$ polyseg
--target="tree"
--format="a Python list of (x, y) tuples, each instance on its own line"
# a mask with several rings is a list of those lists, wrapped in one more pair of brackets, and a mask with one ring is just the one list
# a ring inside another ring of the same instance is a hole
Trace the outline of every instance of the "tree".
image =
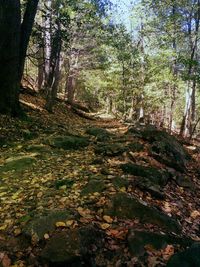
[(23, 72), (26, 53), (30, 36), (35, 15), (37, 8), (38, 0), (28, 0), (22, 23), (21, 25), (21, 13), (20, 8), (21, 8), (19, 0), (2, 0), (0, 3), (0, 32), (1, 36), (0, 43), (0, 113), (9, 114), (14, 116), (18, 115), (20, 111), (19, 100), (19, 93), (20, 83)]

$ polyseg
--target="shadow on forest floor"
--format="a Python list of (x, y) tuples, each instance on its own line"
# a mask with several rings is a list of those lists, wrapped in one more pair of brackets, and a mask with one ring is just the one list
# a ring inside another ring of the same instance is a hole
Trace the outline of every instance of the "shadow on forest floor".
[(0, 177), (1, 181), (0, 190), (0, 259), (2, 267), (13, 266), (151, 266), (165, 266), (170, 257), (175, 253), (191, 247), (188, 251), (173, 258), (167, 266), (183, 266), (183, 262), (189, 261), (188, 266), (198, 266), (199, 260), (198, 255), (199, 245), (194, 243), (200, 241), (199, 220), (200, 222), (199, 202), (200, 194), (199, 167), (198, 163), (199, 157), (198, 148), (184, 146), (174, 137), (151, 126), (141, 126), (129, 128), (115, 120), (97, 120), (91, 121), (80, 117), (74, 114), (62, 103), (57, 104), (55, 114), (49, 114), (42, 109), (43, 100), (28, 96), (23, 96), (23, 101), (32, 102), (26, 120), (15, 120), (4, 116), (0, 117), (1, 132), (0, 141)]

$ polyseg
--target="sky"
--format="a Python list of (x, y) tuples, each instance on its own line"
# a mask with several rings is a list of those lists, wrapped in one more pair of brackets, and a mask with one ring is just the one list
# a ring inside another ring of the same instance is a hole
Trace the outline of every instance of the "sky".
[(130, 18), (131, 14), (131, 7), (135, 4), (137, 0), (111, 0), (111, 1), (113, 4), (113, 18), (115, 22), (120, 23), (124, 23), (128, 30), (130, 30), (131, 26)]

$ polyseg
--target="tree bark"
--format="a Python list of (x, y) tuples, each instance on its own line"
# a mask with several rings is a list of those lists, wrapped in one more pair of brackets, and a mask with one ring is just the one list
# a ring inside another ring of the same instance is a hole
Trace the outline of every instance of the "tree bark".
[(18, 80), (20, 61), (19, 62), (20, 41), (20, 25), (21, 21), (20, 8), (20, 0), (1, 0), (0, 3), (0, 57), (0, 113), (9, 114), (15, 116), (18, 114), (19, 110), (19, 78)]
[(19, 80), (21, 81), (23, 74), (26, 56), (27, 49), (28, 47), (29, 41), (31, 34), (37, 10), (39, 0), (29, 0), (27, 3), (26, 8), (21, 26), (21, 30), (20, 51), (20, 61), (19, 76)]

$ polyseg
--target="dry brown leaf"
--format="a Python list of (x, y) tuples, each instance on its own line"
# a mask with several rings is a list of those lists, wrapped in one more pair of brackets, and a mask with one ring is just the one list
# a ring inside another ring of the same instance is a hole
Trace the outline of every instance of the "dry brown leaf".
[(200, 216), (200, 212), (196, 210), (195, 210), (191, 212), (190, 217), (193, 217), (191, 218), (195, 219)]
[(167, 261), (168, 261), (170, 257), (174, 254), (174, 249), (173, 245), (167, 245), (165, 249), (162, 250), (163, 259)]

